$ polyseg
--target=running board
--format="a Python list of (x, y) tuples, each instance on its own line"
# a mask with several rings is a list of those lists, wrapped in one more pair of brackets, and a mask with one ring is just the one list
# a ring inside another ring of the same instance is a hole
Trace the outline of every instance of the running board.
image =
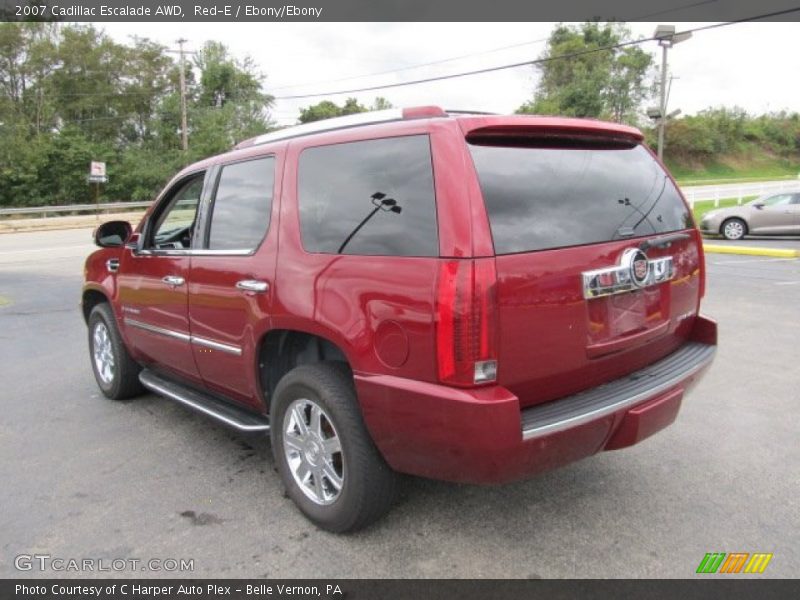
[(143, 386), (154, 393), (178, 402), (215, 419), (238, 430), (248, 432), (269, 432), (270, 426), (268, 418), (246, 410), (161, 376), (145, 368), (140, 374), (139, 378)]

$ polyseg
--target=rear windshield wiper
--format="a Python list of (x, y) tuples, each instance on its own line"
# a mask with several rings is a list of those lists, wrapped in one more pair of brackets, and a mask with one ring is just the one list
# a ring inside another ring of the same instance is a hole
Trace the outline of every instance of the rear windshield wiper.
[(690, 234), (683, 232), (678, 232), (661, 236), (643, 241), (639, 246), (640, 249), (644, 251), (652, 247), (662, 247), (674, 242), (690, 238)]

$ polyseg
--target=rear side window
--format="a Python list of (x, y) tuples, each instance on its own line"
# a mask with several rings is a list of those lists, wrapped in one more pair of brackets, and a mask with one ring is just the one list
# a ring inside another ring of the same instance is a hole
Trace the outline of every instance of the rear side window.
[(226, 165), (222, 168), (212, 208), (208, 248), (222, 250), (254, 250), (260, 243), (268, 230), (273, 196), (275, 158), (269, 157)]
[(647, 150), (639, 145), (631, 147), (622, 145), (590, 146), (551, 144), (546, 147), (486, 145), (471, 142), (469, 146), (478, 175), (490, 222), (496, 254), (506, 254), (602, 242), (679, 230), (693, 226), (690, 214), (673, 183)]
[(419, 135), (347, 143), (310, 148), (302, 152), (299, 162), (299, 189), (298, 198), (303, 246), (309, 252), (340, 254), (412, 256), (438, 256), (438, 233), (429, 136)]

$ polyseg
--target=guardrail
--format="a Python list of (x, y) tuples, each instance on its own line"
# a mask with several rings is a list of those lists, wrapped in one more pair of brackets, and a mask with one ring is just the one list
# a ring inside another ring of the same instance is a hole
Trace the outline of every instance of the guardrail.
[(79, 204), (59, 206), (48, 206), (4, 208), (0, 208), (0, 217), (16, 215), (37, 215), (46, 216), (49, 214), (54, 214), (78, 212), (92, 212), (121, 211), (144, 209), (150, 205), (151, 201), (144, 202), (121, 202), (94, 204)]

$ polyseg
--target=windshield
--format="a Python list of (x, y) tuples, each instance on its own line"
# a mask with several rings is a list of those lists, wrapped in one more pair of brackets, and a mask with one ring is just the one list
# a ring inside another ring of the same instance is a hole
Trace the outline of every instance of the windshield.
[(489, 216), (496, 254), (504, 254), (594, 243), (663, 233), (692, 227), (691, 215), (673, 183), (649, 152), (640, 145), (631, 146), (587, 147), (565, 145), (544, 147), (489, 145), (469, 143)]

